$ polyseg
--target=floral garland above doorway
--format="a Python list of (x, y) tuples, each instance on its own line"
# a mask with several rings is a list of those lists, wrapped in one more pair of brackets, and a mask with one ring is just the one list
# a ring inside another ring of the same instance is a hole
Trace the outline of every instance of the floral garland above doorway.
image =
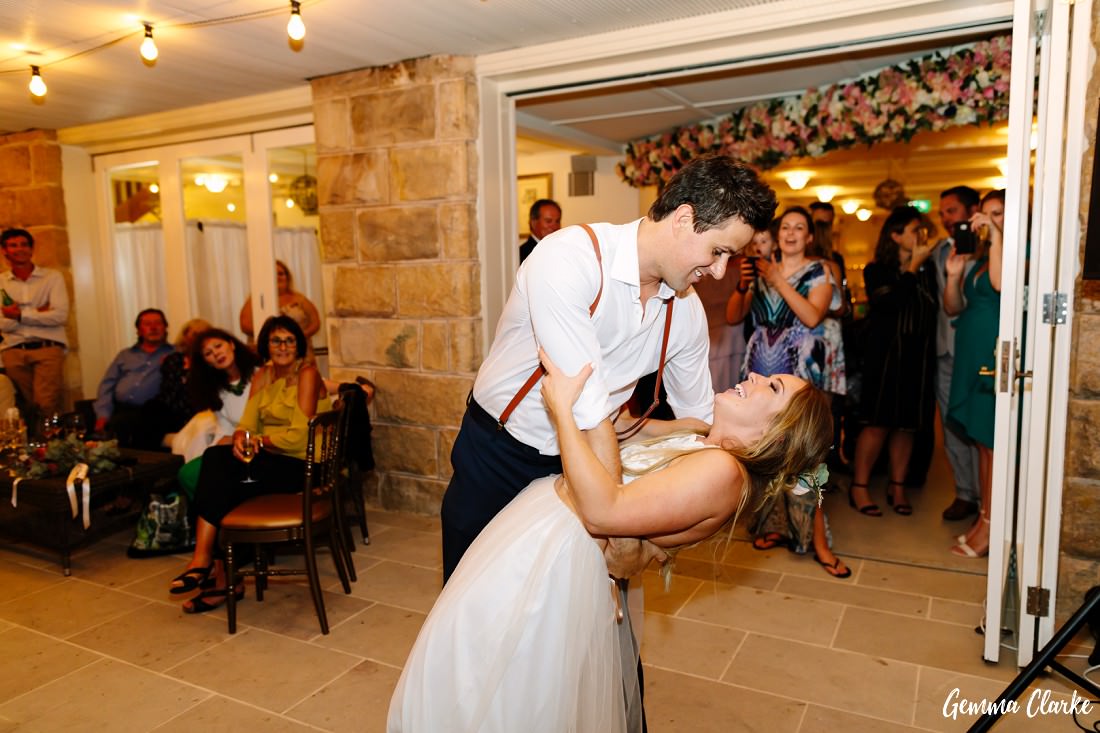
[(937, 53), (878, 71), (853, 81), (832, 85), (822, 91), (810, 88), (804, 94), (753, 103), (719, 119), (680, 128), (670, 133), (628, 143), (625, 161), (617, 165), (618, 174), (629, 185), (639, 187), (664, 183), (690, 159), (708, 153), (723, 153), (765, 171), (792, 157), (816, 157), (833, 150), (883, 142), (908, 141), (918, 132), (942, 130), (952, 126), (985, 124), (1007, 119), (1012, 37), (1006, 35), (975, 43), (946, 56)]

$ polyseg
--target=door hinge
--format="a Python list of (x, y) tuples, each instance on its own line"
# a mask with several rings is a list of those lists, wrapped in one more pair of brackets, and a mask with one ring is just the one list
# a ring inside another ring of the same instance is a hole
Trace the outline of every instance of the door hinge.
[(1028, 586), (1027, 591), (1026, 612), (1030, 615), (1038, 617), (1046, 617), (1049, 613), (1050, 593), (1049, 589), (1036, 586)]
[(1043, 294), (1043, 300), (1042, 321), (1044, 324), (1057, 325), (1062, 325), (1066, 323), (1068, 314), (1068, 299), (1065, 293), (1058, 292)]

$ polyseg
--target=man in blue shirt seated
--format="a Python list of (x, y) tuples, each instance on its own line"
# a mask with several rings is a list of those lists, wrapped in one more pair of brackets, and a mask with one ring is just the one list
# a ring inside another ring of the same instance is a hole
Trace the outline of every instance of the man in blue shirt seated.
[(135, 322), (138, 335), (138, 343), (120, 351), (108, 368), (99, 386), (94, 406), (96, 417), (95, 430), (98, 434), (106, 430), (113, 432), (123, 446), (149, 447), (143, 436), (148, 427), (143, 425), (141, 407), (158, 394), (161, 382), (161, 363), (174, 349), (167, 341), (167, 322), (164, 314), (160, 309), (150, 308), (140, 312)]

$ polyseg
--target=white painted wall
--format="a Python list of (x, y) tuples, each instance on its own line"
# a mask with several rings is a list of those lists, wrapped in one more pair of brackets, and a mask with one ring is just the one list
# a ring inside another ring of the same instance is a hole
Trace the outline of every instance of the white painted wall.
[(94, 397), (100, 380), (114, 353), (107, 353), (101, 305), (101, 281), (108, 274), (97, 269), (99, 260), (95, 255), (97, 226), (96, 199), (91, 157), (85, 149), (71, 145), (62, 145), (62, 177), (72, 271), (73, 292), (72, 307), (75, 315), (81, 373), (80, 380), (84, 399)]
[[(625, 223), (643, 216), (648, 209), (649, 201), (642, 202), (639, 190), (631, 187), (620, 180), (615, 171), (615, 164), (622, 160), (622, 156), (598, 156), (595, 178), (595, 192), (593, 196), (573, 197), (568, 196), (568, 184), (573, 152), (564, 150), (560, 152), (546, 152), (518, 156), (516, 161), (517, 175), (553, 173), (553, 198), (562, 206), (562, 226), (583, 223), (604, 222)], [(526, 219), (528, 214), (525, 210), (519, 214)]]

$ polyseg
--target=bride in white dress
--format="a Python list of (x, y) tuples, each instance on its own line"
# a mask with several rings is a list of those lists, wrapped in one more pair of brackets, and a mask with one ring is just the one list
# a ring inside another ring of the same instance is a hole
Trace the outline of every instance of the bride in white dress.
[(795, 376), (753, 376), (715, 398), (714, 423), (707, 436), (675, 431), (680, 421), (647, 425), (648, 439), (622, 447), (623, 470), (630, 487), (614, 482), (573, 421), (571, 408), (591, 370), (589, 365), (572, 378), (564, 375), (541, 353), (547, 372), (541, 390), (558, 432), (564, 475), (535, 480), (481, 532), (440, 594), (411, 651), (389, 707), (389, 733), (613, 733), (631, 730), (626, 711), (636, 675), (634, 651), (620, 649), (614, 586), (610, 583), (599, 537), (642, 537), (667, 550), (702, 541), (730, 524), (742, 507), (767, 493), (794, 488), (800, 474), (811, 474), (827, 453), (832, 437), (829, 403), (822, 393)]

